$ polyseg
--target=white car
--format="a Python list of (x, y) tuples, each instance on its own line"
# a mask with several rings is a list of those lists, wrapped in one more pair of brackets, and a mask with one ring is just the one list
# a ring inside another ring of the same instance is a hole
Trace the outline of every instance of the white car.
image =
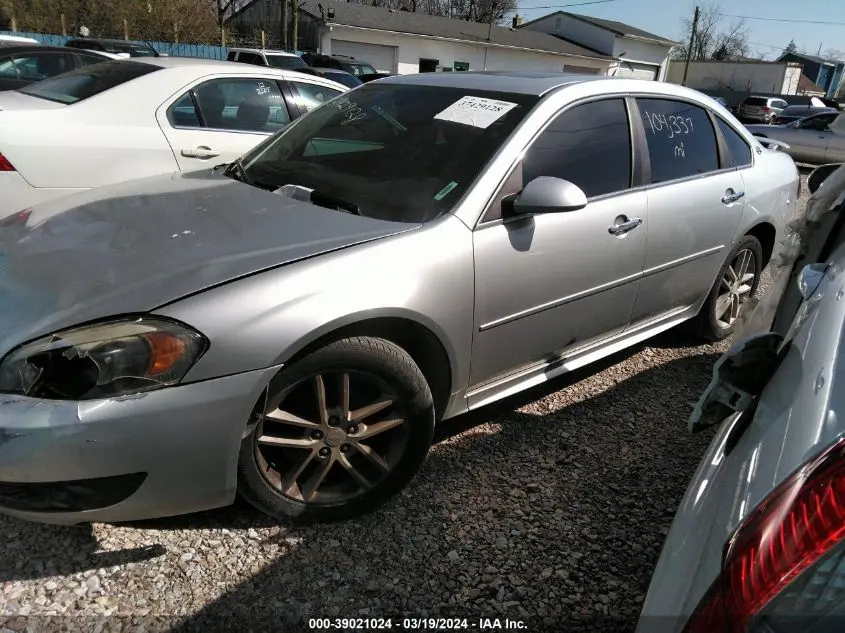
[(0, 218), (47, 200), (109, 184), (179, 170), (188, 171), (233, 161), (295, 118), (348, 89), (339, 83), (301, 73), (228, 62), (186, 58), (145, 58), (141, 60), (114, 60), (81, 68), (15, 91), (0, 93)]
[(0, 34), (0, 46), (9, 45), (20, 45), (24, 44), (29, 45), (40, 45), (39, 41), (33, 38)]

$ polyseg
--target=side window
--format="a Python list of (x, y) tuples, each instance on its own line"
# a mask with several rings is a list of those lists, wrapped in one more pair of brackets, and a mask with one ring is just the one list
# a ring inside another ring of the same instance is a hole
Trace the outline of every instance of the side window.
[(73, 70), (75, 67), (72, 56), (68, 53), (41, 53), (30, 55), (20, 55), (15, 57), (15, 65), (21, 79), (32, 81), (38, 81), (52, 77)]
[(320, 85), (311, 83), (289, 80), (289, 83), (299, 95), (293, 98), (299, 108), (304, 111), (309, 111), (340, 94), (340, 91)]
[(235, 60), (237, 53), (236, 51), (229, 51), (227, 55), (227, 61), (235, 61)]
[(202, 127), (199, 118), (194, 101), (189, 92), (184, 94), (174, 103), (170, 107), (167, 112), (167, 116), (168, 120), (173, 127), (177, 127), (198, 128)]
[(13, 58), (10, 58), (0, 61), (0, 78), (7, 79), (17, 79), (19, 78), (14, 62)]
[(738, 167), (744, 167), (752, 164), (752, 152), (747, 142), (727, 123), (720, 118), (716, 117), (721, 133), (729, 147), (730, 153), (731, 166)]
[(194, 89), (204, 127), (225, 130), (274, 133), (290, 122), (290, 116), (280, 90), (275, 81), (267, 79), (222, 79), (209, 81)]
[(799, 128), (815, 131), (826, 131), (837, 115), (837, 113), (833, 113), (810, 117), (799, 124)]
[(650, 158), (652, 183), (658, 183), (707, 173), (719, 169), (718, 153), (715, 132), (706, 111), (701, 107), (680, 101), (657, 99), (637, 99), (643, 122)]
[(589, 198), (624, 190), (630, 187), (632, 163), (629, 124), (624, 99), (617, 98), (587, 103), (575, 107), (557, 116), (527, 151), (523, 163), (523, 185), (540, 176), (553, 176), (567, 180), (579, 186)]

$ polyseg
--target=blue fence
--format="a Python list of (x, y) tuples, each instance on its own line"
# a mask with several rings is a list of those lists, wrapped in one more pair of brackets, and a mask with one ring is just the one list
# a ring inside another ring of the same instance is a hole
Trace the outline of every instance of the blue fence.
[[(220, 60), (224, 60), (228, 51), (227, 47), (199, 44), (178, 44), (170, 42), (148, 41), (158, 52), (172, 56), (202, 58)], [(54, 34), (43, 34), (39, 33), (0, 31), (0, 34), (32, 38), (46, 45), (57, 46), (63, 46), (70, 37)]]

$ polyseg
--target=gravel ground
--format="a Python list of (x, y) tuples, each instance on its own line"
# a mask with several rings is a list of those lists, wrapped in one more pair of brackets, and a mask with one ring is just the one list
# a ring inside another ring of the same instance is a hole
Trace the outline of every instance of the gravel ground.
[(424, 468), (407, 489), (379, 511), (355, 521), (295, 530), (274, 525), (243, 504), (203, 514), (137, 524), (54, 527), (0, 517), (0, 540), (7, 543), (0, 553), (0, 625), (12, 630), (258, 630), (308, 630), (307, 617), (393, 617), (414, 616), (470, 618), (470, 627), (481, 618), (509, 617), (527, 622), (528, 630), (632, 630), (671, 519), (711, 434), (688, 435), (684, 427), (692, 405), (708, 382), (711, 366), (727, 345), (690, 345), (681, 332), (671, 332), (603, 362), (598, 373), (581, 372), (446, 424)]

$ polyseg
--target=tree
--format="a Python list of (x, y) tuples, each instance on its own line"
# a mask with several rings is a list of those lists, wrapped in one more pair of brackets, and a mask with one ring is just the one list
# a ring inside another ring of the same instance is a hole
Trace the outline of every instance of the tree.
[[(726, 60), (746, 57), (749, 51), (748, 30), (743, 19), (737, 20), (729, 24), (726, 28), (722, 28), (721, 6), (712, 0), (701, 6), (690, 58), (692, 60)], [(689, 17), (682, 19), (684, 47), (676, 51), (674, 57), (681, 59), (686, 59), (692, 34), (693, 17)]]
[(279, 0), (281, 12), (280, 29), (282, 40), (282, 46), (283, 50), (288, 50), (288, 0)]
[(832, 61), (845, 61), (845, 53), (840, 49), (833, 48), (829, 48), (824, 51), (823, 56), (826, 59)]
[(790, 41), (784, 49), (782, 54), (794, 53), (798, 52), (798, 48), (793, 38)]

